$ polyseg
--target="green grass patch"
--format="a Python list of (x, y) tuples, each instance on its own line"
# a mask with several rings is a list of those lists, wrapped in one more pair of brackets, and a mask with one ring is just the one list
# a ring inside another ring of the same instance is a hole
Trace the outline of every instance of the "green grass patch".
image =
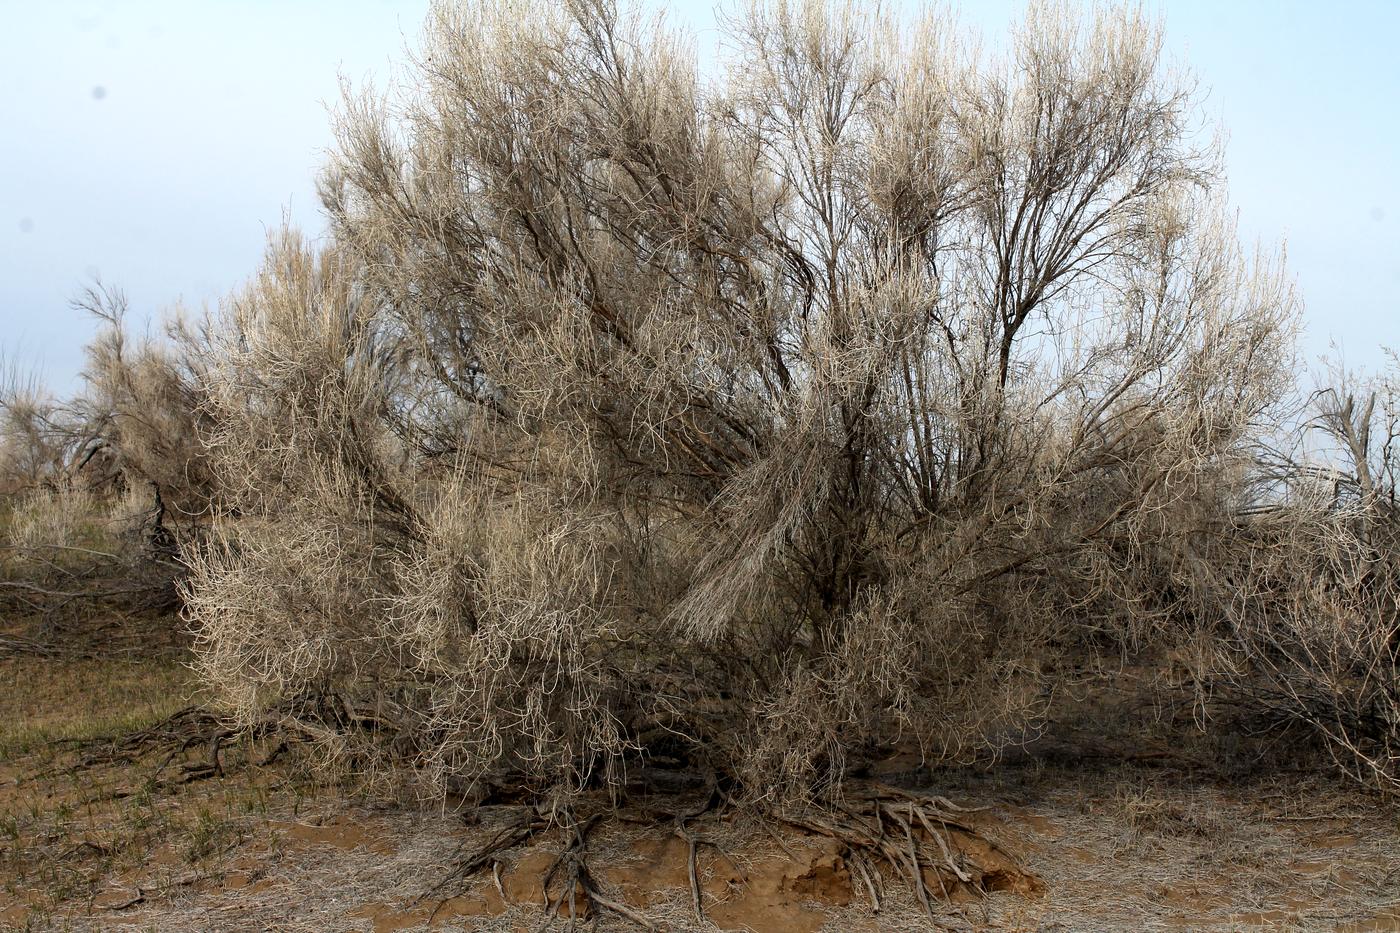
[(65, 660), (26, 657), (0, 660), (0, 681), (9, 688), (0, 692), (0, 761), (11, 759), (58, 740), (89, 740), (116, 736), (146, 728), (196, 701), (197, 689), (190, 670), (177, 660), (162, 658), (134, 661), (99, 659)]

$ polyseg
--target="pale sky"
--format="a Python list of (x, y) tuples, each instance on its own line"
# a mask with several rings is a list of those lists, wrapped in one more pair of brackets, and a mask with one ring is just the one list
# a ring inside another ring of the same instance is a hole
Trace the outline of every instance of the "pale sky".
[[(73, 387), (91, 324), (67, 303), (95, 275), (127, 292), (137, 316), (154, 316), (177, 301), (196, 308), (216, 301), (254, 272), (267, 232), (286, 216), (311, 233), (322, 229), (312, 179), (331, 137), (327, 106), (338, 98), (338, 78), (383, 80), (419, 31), (427, 0), (164, 0), (93, 2), (0, 0), (5, 28), (0, 31), (0, 356), (40, 371), (58, 392)], [(1190, 68), (1201, 82), (1205, 112), (1226, 129), (1230, 193), (1248, 243), (1287, 244), (1289, 265), (1306, 303), (1304, 353), (1314, 358), (1338, 343), (1349, 365), (1376, 367), (1382, 345), (1400, 345), (1400, 2), (1269, 2), (1262, 0), (1156, 0), (1147, 7), (1165, 20), (1169, 59)], [(1018, 0), (949, 4), (993, 45), (1025, 6)], [(665, 5), (650, 2), (696, 32), (701, 46), (714, 41), (712, 3), (693, 0)]]

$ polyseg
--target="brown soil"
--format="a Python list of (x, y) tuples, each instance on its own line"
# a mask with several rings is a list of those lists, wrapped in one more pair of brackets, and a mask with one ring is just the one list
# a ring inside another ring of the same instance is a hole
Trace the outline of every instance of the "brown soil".
[[(878, 915), (833, 839), (791, 831), (774, 835), (742, 819), (713, 821), (696, 860), (705, 918), (694, 917), (688, 879), (688, 844), (667, 827), (614, 819), (590, 838), (590, 859), (599, 889), (663, 929), (780, 931), (903, 930), (1222, 930), (1285, 929), (1400, 930), (1400, 827), (1370, 800), (1313, 779), (1285, 778), (1245, 788), (1227, 788), (1136, 768), (1113, 769), (1088, 779), (1062, 770), (1017, 768), (993, 774), (943, 773), (942, 790), (957, 782), (956, 803), (987, 806), (967, 819), (1033, 873), (1034, 881), (973, 836), (956, 834), (956, 843), (986, 869), (982, 890), (927, 874), (938, 926), (891, 879)], [(423, 900), (463, 851), (491, 832), (496, 815), (369, 807), (330, 788), (297, 791), (285, 775), (252, 771), (173, 787), (150, 802), (166, 823), (142, 831), (111, 794), (123, 785), (119, 774), (99, 774), (86, 781), (24, 777), (13, 764), (5, 770), (0, 806), (19, 831), (5, 852), (0, 928), (314, 931), (537, 930), (544, 920), (545, 876), (563, 844), (560, 832), (545, 831), (525, 846), (502, 853), (498, 868)], [(578, 898), (573, 913), (604, 930), (638, 929), (637, 924)], [(566, 903), (554, 928), (562, 929), (571, 911)], [(238, 807), (260, 796), (266, 809)], [(228, 816), (210, 821), (213, 806)]]
[[(969, 831), (952, 831), (949, 841), (973, 881), (961, 884), (950, 872), (924, 872), (935, 916), (925, 914), (911, 889), (886, 876), (880, 912), (874, 913), (867, 883), (840, 843), (818, 833), (761, 825), (732, 812), (692, 821), (703, 918), (696, 917), (690, 888), (689, 844), (673, 826), (627, 812), (598, 824), (588, 839), (589, 866), (599, 894), (631, 915), (576, 897), (547, 928), (565, 929), (571, 916), (592, 930), (639, 930), (639, 920), (667, 930), (834, 931), (919, 930), (1400, 930), (1400, 819), (1395, 808), (1312, 773), (1275, 771), (1227, 781), (1161, 757), (1079, 760), (1042, 744), (991, 770), (931, 770), (902, 755), (873, 770), (872, 778), (950, 797)], [(366, 796), (308, 778), (291, 752), (262, 767), (279, 738), (232, 739), (211, 769), (207, 743), (183, 741), (208, 723), (192, 714), (153, 729), (151, 742), (53, 742), (0, 762), (0, 929), (261, 931), (540, 930), (560, 887), (544, 882), (567, 838), (561, 829), (546, 829), (475, 876), (428, 896), (462, 859), (517, 812), (507, 805), (451, 810), (370, 803)]]

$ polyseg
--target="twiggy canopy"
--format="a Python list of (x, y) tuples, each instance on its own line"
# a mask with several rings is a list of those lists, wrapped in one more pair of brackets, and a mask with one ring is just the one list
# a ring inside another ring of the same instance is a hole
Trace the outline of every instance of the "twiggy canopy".
[(265, 272), (229, 309), (212, 396), (216, 459), (234, 494), (216, 546), (197, 561), (189, 593), (206, 671), (249, 716), (270, 700), (330, 690), (395, 727), (390, 756), (442, 781), (517, 772), (546, 784), (625, 779), (625, 764), (643, 750), (683, 755), (735, 780), (750, 796), (808, 794), (837, 786), (849, 762), (903, 736), (935, 755), (969, 754), (1012, 736), (1046, 699), (1058, 652), (1073, 644), (1117, 644), (1151, 627), (1196, 625), (1171, 581), (1192, 574), (1198, 530), (1248, 495), (1240, 467), (1259, 423), (1291, 380), (1292, 295), (1275, 266), (1245, 260), (1224, 214), (1215, 152), (1202, 135), (1190, 91), (1160, 67), (1158, 30), (1134, 12), (1106, 12), (1089, 21), (1035, 6), (1000, 59), (979, 58), (937, 13), (904, 20), (855, 5), (767, 2), (728, 15), (722, 65), (705, 78), (677, 33), (598, 1), (437, 5), (402, 93), (348, 97), (322, 188), (334, 242), (319, 256), (293, 239), (274, 245)]

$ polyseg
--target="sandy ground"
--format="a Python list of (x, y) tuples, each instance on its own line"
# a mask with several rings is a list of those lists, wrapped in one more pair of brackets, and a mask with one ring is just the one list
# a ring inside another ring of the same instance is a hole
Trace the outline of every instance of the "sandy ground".
[[(962, 805), (986, 807), (967, 818), (1016, 857), (1042, 883), (1039, 894), (956, 892), (925, 915), (908, 890), (889, 890), (878, 915), (835, 849), (818, 838), (785, 833), (780, 841), (741, 821), (712, 821), (698, 866), (705, 920), (697, 920), (690, 902), (686, 845), (663, 827), (615, 820), (593, 835), (589, 857), (603, 890), (660, 930), (850, 930), (1400, 930), (1400, 825), (1375, 800), (1316, 777), (1289, 774), (1229, 787), (1158, 768), (1067, 769), (1030, 760), (989, 772), (940, 772), (932, 789)], [(430, 811), (408, 806), (370, 807), (325, 788), (311, 789), (255, 771), (142, 792), (129, 781), (140, 765), (123, 764), (104, 773), (26, 778), (9, 766), (2, 795), (7, 841), (0, 919), (12, 929), (261, 931), (538, 930), (543, 922), (541, 878), (562, 843), (557, 834), (544, 833), (528, 846), (501, 854), (500, 868), (421, 900), (493, 827), (493, 815)], [(638, 923), (608, 911), (579, 912), (596, 930), (639, 929)], [(142, 808), (161, 815), (163, 826), (138, 818)], [(145, 829), (147, 841), (123, 841)]]
[[(983, 930), (1036, 931), (1299, 930), (1400, 931), (1400, 809), (1291, 759), (1291, 746), (1224, 779), (1221, 768), (1200, 766), (1219, 753), (1172, 744), (1169, 720), (1154, 749), (1123, 753), (1127, 735), (1147, 735), (1139, 722), (1114, 739), (1070, 727), (1075, 742), (1035, 745), (990, 769), (928, 769), (905, 756), (874, 770), (878, 780), (976, 809), (962, 818), (1035, 880), (991, 892), (931, 876), (932, 916), (923, 910), (910, 887), (888, 878), (877, 913), (858, 865), (832, 840), (727, 814), (694, 821), (702, 918), (692, 902), (688, 843), (665, 822), (630, 811), (599, 823), (588, 839), (588, 863), (598, 890), (620, 910), (575, 902), (576, 929), (814, 931)], [(210, 748), (218, 723), (195, 707), (169, 718), (186, 696), (169, 662), (115, 671), (25, 658), (0, 695), (0, 930), (347, 931), (382, 933), (403, 930), (531, 931), (569, 928), (569, 907), (547, 922), (543, 878), (566, 842), (562, 829), (550, 829), (490, 860), (492, 866), (463, 881), (451, 881), (454, 868), (520, 812), (508, 805), (454, 810), (388, 802), (312, 775), (278, 735), (230, 738)], [(1102, 723), (1128, 720), (1082, 702), (1073, 713)]]

